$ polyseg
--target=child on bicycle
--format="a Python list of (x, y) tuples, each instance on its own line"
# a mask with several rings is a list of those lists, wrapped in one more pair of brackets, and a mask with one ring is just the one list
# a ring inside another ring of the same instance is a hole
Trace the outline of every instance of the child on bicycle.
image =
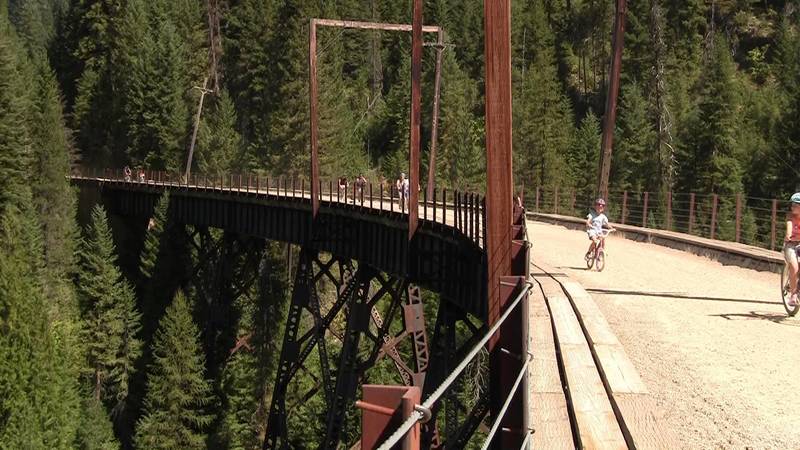
[(594, 208), (586, 217), (587, 235), (592, 242), (585, 256), (586, 261), (587, 260), (592, 257), (596, 247), (600, 242), (603, 235), (603, 229), (607, 228), (614, 232), (614, 227), (611, 227), (607, 217), (604, 213), (606, 204), (603, 198), (598, 198), (595, 203)]
[(791, 294), (787, 304), (791, 307), (796, 306), (798, 301), (798, 257), (797, 252), (800, 245), (800, 193), (795, 193), (790, 197), (791, 208), (786, 220), (786, 231), (783, 248), (783, 253), (789, 272), (789, 286)]

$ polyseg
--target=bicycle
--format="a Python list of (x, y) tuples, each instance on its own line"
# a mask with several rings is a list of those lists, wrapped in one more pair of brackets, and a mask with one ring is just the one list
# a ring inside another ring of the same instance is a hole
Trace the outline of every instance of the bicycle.
[[(785, 263), (781, 276), (781, 287), (783, 305), (788, 315), (791, 317), (795, 316), (800, 310), (800, 300), (793, 307), (788, 304), (791, 293), (789, 284), (790, 280), (788, 267)], [(796, 250), (799, 256), (800, 252)]]
[(604, 229), (599, 236), (599, 243), (595, 246), (594, 251), (589, 254), (585, 258), (587, 267), (590, 271), (594, 267), (598, 272), (602, 272), (604, 270), (606, 261), (605, 246), (605, 239), (609, 234), (616, 230), (610, 229)]

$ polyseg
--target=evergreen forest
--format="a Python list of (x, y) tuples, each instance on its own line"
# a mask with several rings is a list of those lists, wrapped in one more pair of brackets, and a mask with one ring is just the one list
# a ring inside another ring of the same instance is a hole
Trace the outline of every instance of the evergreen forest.
[[(79, 195), (65, 176), (76, 168), (117, 169), (127, 166), (182, 172), (195, 127), (194, 171), (204, 174), (250, 173), (304, 177), (309, 168), (308, 29), (310, 18), (333, 18), (410, 24), (411, 1), (383, 0), (0, 0), (0, 449), (259, 449), (262, 445), (287, 312), (297, 248), (276, 241), (265, 244), (232, 237), (221, 230), (196, 230), (169, 221), (169, 196), (162, 197), (149, 223), (128, 224)], [(800, 3), (796, 0), (629, 0), (610, 188), (785, 198), (800, 186)], [(561, 186), (591, 197), (596, 187), (615, 9), (613, 0), (513, 0), (514, 182), (527, 188)], [(318, 33), (319, 53), (321, 173), (324, 179), (365, 174), (372, 182), (407, 172), (410, 104), (410, 34), (321, 28)], [(424, 21), (445, 28), (436, 183), (441, 188), (483, 191), (485, 175), (482, 0), (425, 0)], [(294, 448), (315, 448), (324, 417), (320, 396), (302, 397), (316, 381), (289, 393), (297, 409), (288, 424)], [(435, 49), (426, 45), (423, 58), (422, 184), (426, 182), (434, 98)], [(400, 383), (390, 363), (370, 376), (372, 382)], [(358, 437), (358, 422), (350, 420), (345, 434), (352, 445)], [(237, 274), (246, 267), (257, 268), (246, 284)], [(222, 298), (233, 298), (237, 299), (220, 314)]]

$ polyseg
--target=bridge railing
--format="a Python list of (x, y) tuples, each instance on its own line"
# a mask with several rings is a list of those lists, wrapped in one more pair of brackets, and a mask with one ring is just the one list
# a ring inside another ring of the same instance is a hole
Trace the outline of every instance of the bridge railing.
[[(617, 190), (610, 192), (607, 200), (607, 214), (612, 222), (649, 228), (678, 232), (706, 238), (741, 243), (778, 251), (783, 241), (783, 225), (788, 205), (786, 201), (748, 196), (741, 194), (725, 195), (677, 192), (650, 192)], [(526, 195), (525, 204), (528, 211), (579, 217), (585, 217), (594, 202), (594, 195), (577, 192), (573, 189), (553, 187), (539, 187)]]
[[(172, 186), (189, 189), (222, 190), (263, 195), (267, 197), (291, 198), (301, 200), (311, 200), (311, 186), (307, 178), (274, 176), (253, 173), (219, 174), (192, 174), (187, 181), (184, 175), (176, 172), (152, 170), (135, 170), (127, 177), (123, 169), (102, 169), (76, 167), (73, 172), (74, 177), (112, 181), (118, 183), (130, 183), (134, 185)], [(430, 199), (424, 189), (420, 190), (419, 218), (432, 223), (449, 226), (481, 247), (485, 247), (485, 198), (479, 194), (462, 191), (434, 188)], [(341, 184), (336, 180), (321, 181), (318, 189), (320, 202), (324, 204), (338, 204), (360, 209), (377, 209), (384, 213), (406, 215), (408, 211), (407, 201), (393, 183), (374, 183), (369, 180), (363, 183), (350, 182)]]

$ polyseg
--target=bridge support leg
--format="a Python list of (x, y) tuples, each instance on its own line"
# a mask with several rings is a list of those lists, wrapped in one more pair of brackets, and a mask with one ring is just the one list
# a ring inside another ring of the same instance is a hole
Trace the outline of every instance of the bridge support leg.
[[(333, 378), (330, 372), (326, 346), (326, 335), (334, 319), (341, 311), (354, 292), (356, 285), (349, 261), (333, 258), (326, 262), (320, 260), (316, 251), (303, 248), (301, 252), (294, 280), (293, 291), (284, 334), (284, 339), (273, 391), (266, 436), (263, 449), (284, 448), (288, 446), (287, 413), (287, 395), (289, 386), (313, 350), (318, 349), (322, 374), (321, 384), (325, 392), (326, 403), (330, 408), (333, 392)], [(316, 283), (325, 278), (334, 284), (337, 290), (337, 298), (324, 314), (321, 311)], [(310, 316), (313, 324), (310, 330), (300, 333), (304, 317)], [(308, 393), (304, 397), (313, 396), (318, 387)]]

